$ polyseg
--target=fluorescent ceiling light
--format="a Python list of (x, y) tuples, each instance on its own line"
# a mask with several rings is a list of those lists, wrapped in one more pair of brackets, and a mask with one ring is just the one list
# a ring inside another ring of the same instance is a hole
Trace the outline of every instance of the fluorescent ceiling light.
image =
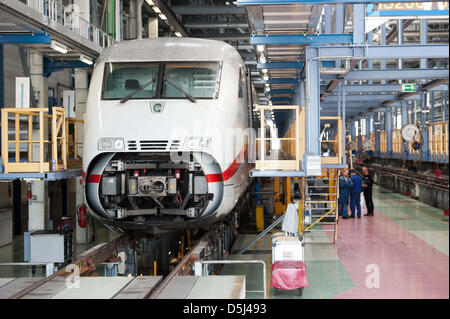
[(67, 47), (60, 43), (54, 40), (51, 40), (51, 44), (50, 47), (55, 50), (64, 54), (68, 52)]
[(182, 37), (182, 34), (181, 33), (177, 31), (176, 33), (175, 31), (175, 35), (178, 37)]
[(160, 13), (162, 14), (159, 14), (159, 17), (163, 20), (167, 20), (167, 18), (164, 14)]
[(270, 78), (268, 76), (266, 73), (263, 77), (263, 80), (266, 81)]
[(161, 11), (157, 6), (153, 6), (152, 8), (154, 12), (158, 14), (162, 12)]
[(257, 45), (256, 47), (258, 52), (264, 52), (265, 46), (263, 45)]
[(153, 4), (155, 3), (151, 0), (146, 0), (147, 3), (151, 6), (155, 5)]
[(264, 55), (261, 55), (259, 59), (259, 62), (264, 64), (265, 62), (266, 64), (266, 59)]
[(262, 69), (263, 74), (264, 73), (267, 73), (268, 70), (266, 69)]
[(86, 56), (82, 54), (80, 54), (79, 60), (84, 63), (90, 65), (94, 64), (93, 63), (93, 60), (91, 58)]
[(79, 60), (84, 63), (90, 65), (94, 64), (93, 63), (92, 59), (82, 54), (80, 54)]

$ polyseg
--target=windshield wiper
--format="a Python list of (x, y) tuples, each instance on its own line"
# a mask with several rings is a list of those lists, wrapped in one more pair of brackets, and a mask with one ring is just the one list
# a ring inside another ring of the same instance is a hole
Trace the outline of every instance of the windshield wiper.
[(165, 78), (164, 81), (166, 83), (170, 84), (176, 89), (184, 95), (193, 103), (197, 102), (196, 101), (196, 99), (188, 93), (183, 90), (183, 89), (179, 87), (174, 83), (170, 81)]
[(153, 78), (153, 79), (146, 83), (141, 87), (130, 93), (124, 97), (120, 100), (120, 103), (124, 103), (128, 101), (133, 95), (143, 90), (148, 86), (156, 81), (156, 78)]

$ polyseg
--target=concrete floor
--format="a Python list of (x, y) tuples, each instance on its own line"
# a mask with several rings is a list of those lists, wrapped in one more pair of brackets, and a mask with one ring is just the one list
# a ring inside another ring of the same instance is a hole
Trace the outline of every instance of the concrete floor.
[[(340, 220), (338, 224), (338, 239), (336, 244), (328, 244), (306, 243), (305, 248), (305, 261), (309, 287), (304, 288), (303, 297), (298, 296), (298, 291), (283, 291), (278, 295), (274, 296), (274, 288), (270, 287), (271, 267), (271, 236), (267, 235), (256, 244), (244, 255), (231, 255), (228, 259), (257, 259), (265, 261), (267, 265), (266, 270), (268, 293), (269, 298), (311, 298), (315, 299), (326, 298), (449, 298), (449, 228), (448, 221), (444, 221), (443, 211), (398, 194), (387, 193), (375, 186), (374, 193), (375, 216), (356, 219)], [(220, 274), (246, 275), (247, 290), (262, 290), (262, 273), (258, 265), (226, 265)], [(233, 248), (237, 250), (253, 239), (255, 235), (240, 235)], [(248, 293), (246, 298), (262, 298), (262, 293)], [(363, 213), (365, 215), (365, 206), (362, 201)]]
[[(258, 259), (266, 262), (267, 291), (269, 298), (311, 298), (317, 299), (328, 298), (449, 298), (449, 230), (448, 221), (444, 221), (443, 211), (398, 194), (387, 193), (376, 187), (374, 192), (375, 216), (356, 219), (340, 220), (338, 224), (338, 239), (336, 244), (307, 243), (305, 247), (305, 258), (307, 277), (310, 286), (305, 288), (302, 297), (298, 296), (298, 291), (283, 291), (275, 297), (274, 289), (270, 287), (271, 271), (271, 235), (267, 235), (257, 243), (244, 255), (230, 255), (228, 259)], [(259, 265), (226, 265), (220, 275), (246, 275), (247, 291), (262, 290), (262, 272)], [(13, 244), (0, 248), (0, 262), (23, 261), (23, 237), (15, 237)], [(0, 266), (0, 278), (17, 277), (45, 277), (44, 267), (38, 267), (33, 275), (30, 267)], [(253, 239), (255, 235), (240, 234), (232, 250), (236, 251)], [(110, 241), (115, 236), (100, 225), (98, 231), (98, 242)], [(74, 250), (77, 255), (96, 244), (74, 246)], [(262, 298), (262, 293), (248, 292), (246, 298)], [(378, 283), (372, 280), (378, 271)], [(98, 267), (98, 274), (102, 275), (103, 267)], [(363, 214), (366, 212), (362, 201)]]

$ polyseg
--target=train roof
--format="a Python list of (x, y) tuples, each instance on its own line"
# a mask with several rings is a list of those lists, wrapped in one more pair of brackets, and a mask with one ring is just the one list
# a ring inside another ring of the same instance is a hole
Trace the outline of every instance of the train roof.
[(164, 38), (150, 38), (118, 42), (110, 46), (102, 53), (97, 62), (148, 61), (222, 61), (229, 59), (237, 59), (241, 60), (239, 53), (230, 45), (222, 41), (193, 38), (166, 37)]

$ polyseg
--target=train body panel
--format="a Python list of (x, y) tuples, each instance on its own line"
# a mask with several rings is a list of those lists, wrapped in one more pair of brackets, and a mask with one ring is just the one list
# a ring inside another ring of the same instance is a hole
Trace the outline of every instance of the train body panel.
[(87, 204), (93, 214), (108, 223), (130, 228), (154, 225), (182, 227), (187, 224), (206, 225), (226, 216), (232, 209), (248, 185), (248, 172), (250, 168), (246, 158), (248, 147), (246, 132), (248, 125), (248, 107), (245, 80), (245, 66), (239, 55), (231, 46), (217, 41), (194, 39), (163, 38), (128, 41), (116, 44), (106, 49), (96, 64), (92, 78), (87, 102), (83, 164), (83, 170), (86, 175), (85, 191)]

